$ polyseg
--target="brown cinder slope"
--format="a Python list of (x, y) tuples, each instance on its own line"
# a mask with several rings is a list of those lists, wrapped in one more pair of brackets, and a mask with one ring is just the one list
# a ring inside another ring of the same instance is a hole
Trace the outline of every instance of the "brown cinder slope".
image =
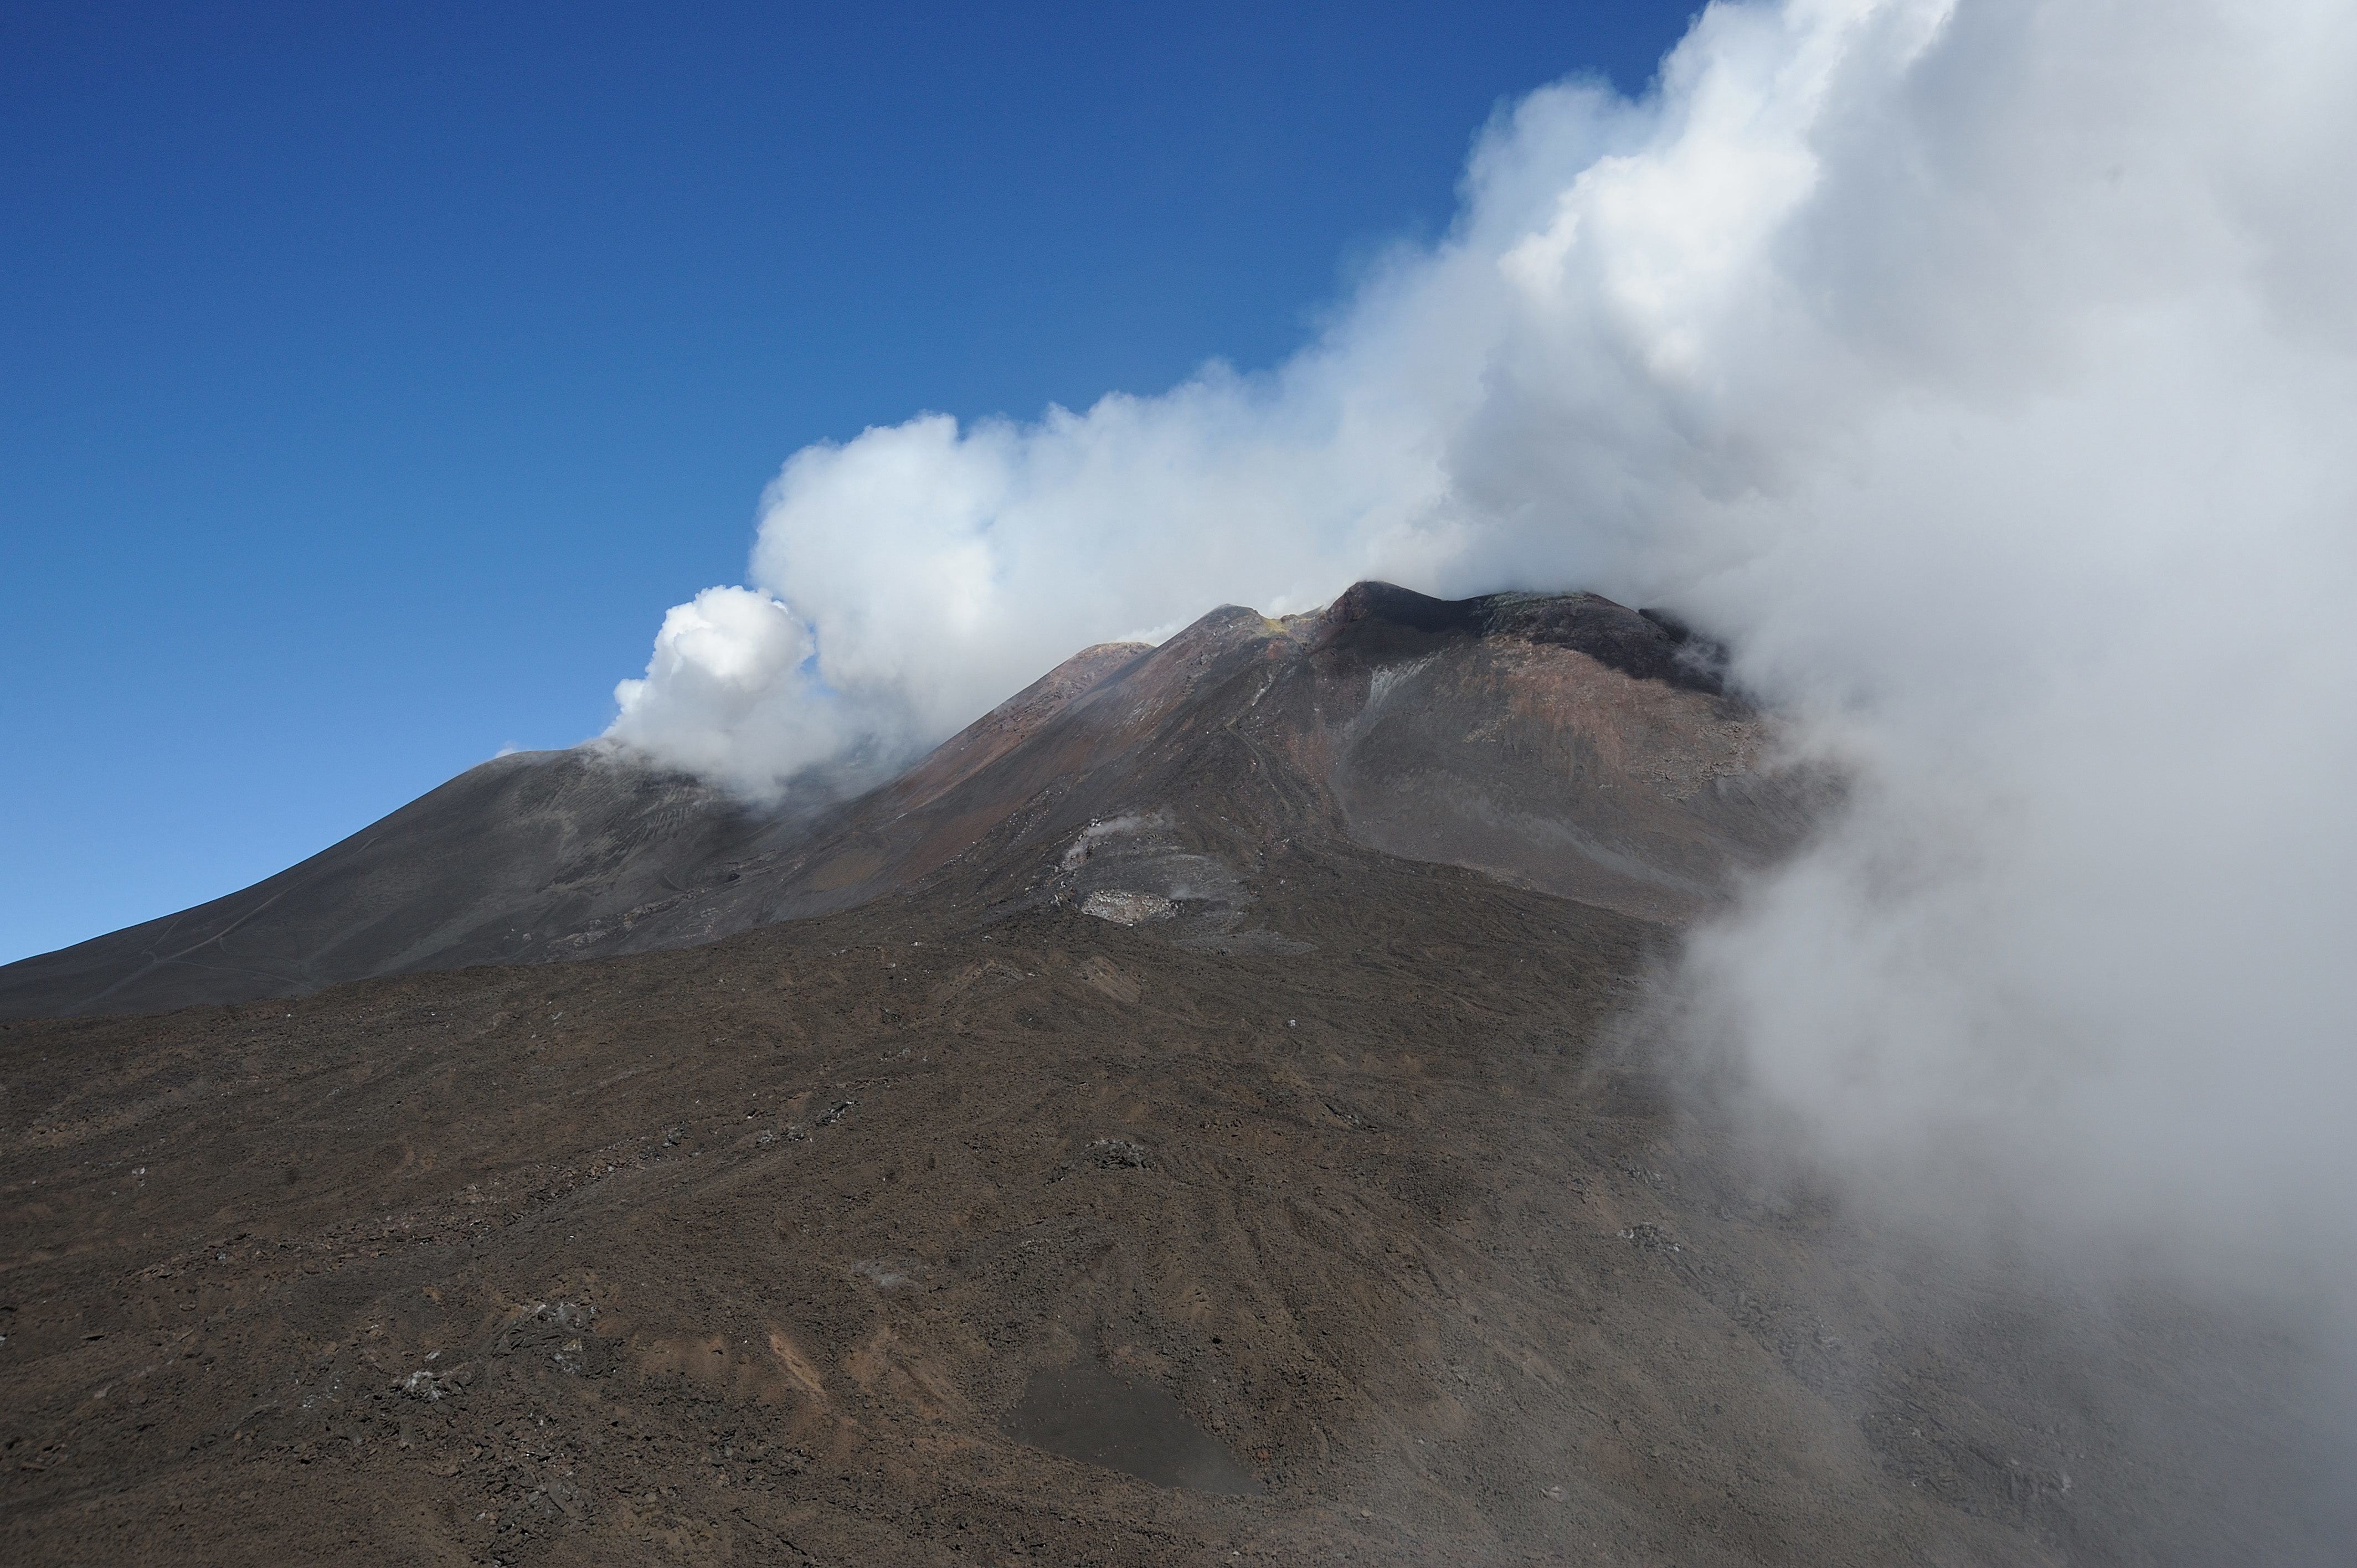
[[(1363, 583), (1321, 613), (1275, 622), (1233, 606), (1214, 612), (1159, 649), (1112, 644), (1082, 651), (886, 785), (859, 795), (856, 765), (795, 779), (783, 807), (755, 811), (694, 781), (605, 748), (514, 756), (483, 765), (299, 866), (213, 903), (0, 969), (0, 1016), (119, 1012), (300, 993), (339, 980), (490, 961), (526, 962), (694, 944), (764, 922), (828, 913), (911, 886), (990, 838), (1001, 852), (1152, 798), (1165, 814), (1146, 829), (1165, 848), (1211, 833), (1225, 846), (1219, 860), (1174, 861), (1211, 875), (1192, 912), (1216, 922), (1237, 908), (1239, 864), (1279, 838), (1332, 833), (1640, 913), (1681, 915), (1708, 900), (1733, 868), (1769, 858), (1802, 828), (1801, 790), (1760, 775), (1761, 720), (1727, 694), (1681, 629), (1592, 596), (1495, 596), (1454, 603)], [(1229, 770), (1259, 782), (1232, 802), (1241, 816), (1180, 810), (1190, 790)]]
[[(1663, 927), (1342, 843), (1271, 848), (1243, 948), (1096, 920), (1048, 899), (992, 920), (981, 866), (952, 867), (941, 886), (687, 950), (373, 979), (286, 1003), (1, 1026), (0, 1559), (23, 1563), (2106, 1563), (2341, 1561), (2347, 1521), (2299, 1511), (2335, 1455), (2281, 1347), (2150, 1296), (2125, 1321), (1876, 1244), (1821, 1193), (1763, 1177), (1739, 1143), (1602, 1047)], [(1168, 1486), (1050, 1450), (1023, 1408), (1092, 1368), (1103, 1420), (1222, 1452), (1260, 1490)]]

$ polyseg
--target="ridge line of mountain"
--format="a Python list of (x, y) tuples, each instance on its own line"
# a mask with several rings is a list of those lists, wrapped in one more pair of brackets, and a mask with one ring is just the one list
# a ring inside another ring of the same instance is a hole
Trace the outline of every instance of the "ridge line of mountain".
[[(1677, 918), (1707, 902), (1735, 866), (1761, 863), (1795, 834), (1799, 810), (1759, 779), (1761, 716), (1725, 687), (1723, 651), (1660, 611), (1634, 611), (1595, 594), (1501, 593), (1452, 601), (1367, 581), (1319, 609), (1275, 620), (1243, 606), (1217, 607), (1158, 646), (1114, 642), (1084, 648), (889, 778), (857, 760), (804, 771), (781, 802), (762, 808), (608, 743), (483, 763), (303, 863), (221, 899), (0, 968), (0, 1015), (135, 1011), (303, 992), (367, 975), (691, 945), (767, 921), (827, 913), (964, 870), (951, 897), (988, 901), (1037, 897), (1064, 839), (1107, 817), (1155, 815), (1161, 859), (1127, 891), (1184, 909), (1202, 940), (1247, 928), (1254, 866), (1270, 844), (1354, 843), (1387, 854), (1465, 865), (1502, 879), (1656, 918)], [(1252, 823), (1241, 838), (1210, 832), (1211, 819)], [(155, 950), (165, 930), (188, 939), (167, 955)]]

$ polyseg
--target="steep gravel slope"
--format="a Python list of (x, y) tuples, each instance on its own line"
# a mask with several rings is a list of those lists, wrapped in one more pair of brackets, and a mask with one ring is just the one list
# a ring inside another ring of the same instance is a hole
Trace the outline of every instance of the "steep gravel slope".
[(289, 1003), (1, 1026), (0, 1556), (22, 1563), (2104, 1563), (2344, 1561), (2349, 1521), (2300, 1511), (2335, 1448), (2283, 1348), (2150, 1294), (2116, 1315), (1886, 1244), (1674, 1098), (1612, 1025), (1670, 930), (1631, 917), (1349, 846), (1272, 851), (1243, 949), (947, 883), (685, 951), (369, 980)]

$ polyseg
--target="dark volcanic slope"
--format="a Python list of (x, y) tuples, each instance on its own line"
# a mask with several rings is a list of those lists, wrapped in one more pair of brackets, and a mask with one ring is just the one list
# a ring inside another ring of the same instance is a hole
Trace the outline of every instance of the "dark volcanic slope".
[[(14, 1563), (2316, 1563), (2347, 1561), (2336, 1523), (2285, 1506), (2337, 1451), (2308, 1421), (2280, 1353), (2150, 1298), (2115, 1321), (1874, 1246), (1820, 1198), (1749, 1174), (1742, 1149), (1597, 1050), (1660, 929), (1625, 916), (1344, 845), (1272, 849), (1251, 918), (1260, 951), (1172, 942), (1045, 902), (993, 922), (980, 868), (954, 867), (931, 890), (685, 951), (368, 981), (290, 1003), (0, 1026), (0, 1558)], [(1053, 1451), (1062, 1444), (1189, 1486), (1166, 1486)]]
[[(1792, 787), (1760, 778), (1760, 720), (1727, 696), (1682, 630), (1592, 596), (1503, 596), (1447, 603), (1381, 585), (1360, 585), (1323, 613), (1275, 622), (1238, 607), (1216, 611), (1158, 650), (1125, 644), (1087, 650), (880, 789), (835, 806), (824, 781), (805, 781), (793, 810), (755, 814), (700, 785), (595, 749), (510, 757), (480, 767), (354, 837), (259, 886), (197, 908), (0, 970), (0, 1015), (129, 1011), (300, 993), (342, 979), (490, 961), (529, 961), (689, 945), (768, 921), (822, 914), (913, 886), (988, 840), (1003, 863), (1002, 897), (1029, 896), (1033, 860), (1097, 817), (1136, 827), (1125, 847), (1138, 890), (1173, 898), (1198, 932), (1243, 925), (1253, 860), (1278, 839), (1346, 836), (1415, 858), (1470, 865), (1512, 880), (1643, 915), (1676, 916), (1708, 899), (1732, 869), (1772, 855), (1801, 826)], [(1233, 768), (1265, 784), (1224, 821), (1189, 806), (1199, 780)], [(1061, 890), (1084, 897), (1104, 865)]]
[(742, 810), (694, 780), (630, 766), (592, 750), (505, 757), (473, 769), (308, 861), (225, 898), (0, 969), (0, 1014), (124, 1012), (307, 992), (341, 979), (496, 960), (521, 948), (535, 919), (554, 933), (613, 917), (671, 892), (664, 876), (670, 865), (698, 863), (742, 831)]
[[(209, 933), (210, 976), (273, 950), (315, 984), (341, 963), (453, 963), (493, 953), (607, 955), (383, 976), (285, 1001), (0, 1025), (0, 1559), (12, 1563), (2341, 1563), (2354, 1520), (2303, 1511), (2349, 1444), (2317, 1423), (2287, 1352), (2152, 1294), (2104, 1313), (1885, 1244), (1669, 1095), (1619, 1023), (1682, 912), (1793, 831), (1793, 808), (1754, 770), (1759, 724), (1658, 624), (1590, 598), (1437, 603), (1371, 585), (1296, 621), (1223, 610), (1157, 650), (1107, 650), (1045, 682), (885, 789), (798, 822), (733, 817), (725, 801), (578, 756), (470, 775), (390, 840), (357, 840), (339, 869)], [(91, 945), (82, 972), (106, 1007), (171, 977)], [(328, 943), (254, 947), (291, 906)], [(470, 817), (472, 789), (514, 791)]]

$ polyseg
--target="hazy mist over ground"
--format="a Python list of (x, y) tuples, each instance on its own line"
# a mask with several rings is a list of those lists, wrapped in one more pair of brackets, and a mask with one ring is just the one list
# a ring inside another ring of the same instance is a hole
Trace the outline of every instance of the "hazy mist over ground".
[(1735, 1050), (1763, 1101), (1889, 1192), (1974, 1189), (2076, 1235), (2205, 1269), (2347, 1255), (2352, 1221), (2357, 835), (2343, 797), (2357, 770), (2357, 395), (2356, 14), (2348, 5), (1796, 0), (1706, 10), (1641, 103), (1573, 82), (1511, 105), (1479, 140), (1447, 242), (1390, 256), (1292, 361), (1019, 424), (925, 417), (794, 455), (765, 499), (748, 587), (715, 587), (666, 617), (645, 679), (623, 682), (611, 736), (755, 794), (853, 744), (933, 741), (1088, 642), (1166, 633), (1223, 600), (1297, 611), (1370, 575), (1442, 594), (1573, 585), (1679, 608), (1733, 642), (1739, 674), (1857, 781), (1852, 807), (1815, 846), (1695, 942), (1683, 985), (1690, 1022)]

